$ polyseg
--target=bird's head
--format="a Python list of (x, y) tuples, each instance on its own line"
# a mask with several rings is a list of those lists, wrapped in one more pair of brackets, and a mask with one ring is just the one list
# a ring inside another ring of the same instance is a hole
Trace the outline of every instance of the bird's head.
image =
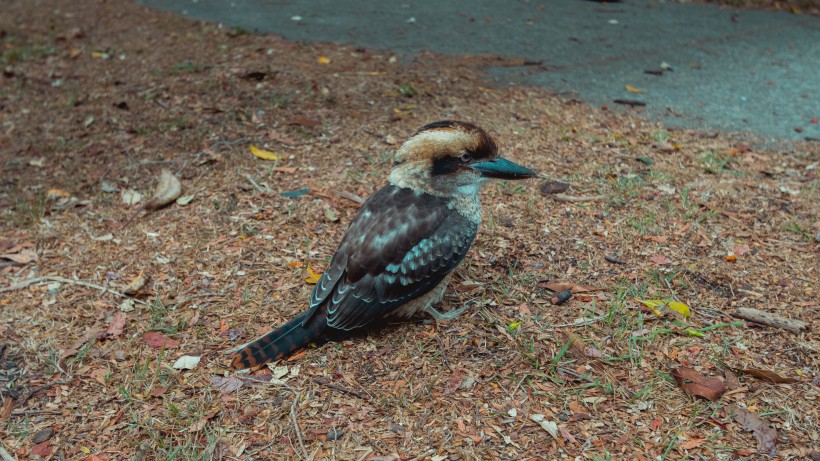
[(476, 193), (486, 178), (511, 179), (524, 179), (539, 176), (536, 172), (516, 164), (499, 156), (497, 146), (491, 137), (480, 127), (468, 122), (447, 120), (429, 124), (421, 128), (396, 151), (394, 167), (390, 177), (391, 183), (404, 187), (408, 187), (446, 194), (465, 193)]

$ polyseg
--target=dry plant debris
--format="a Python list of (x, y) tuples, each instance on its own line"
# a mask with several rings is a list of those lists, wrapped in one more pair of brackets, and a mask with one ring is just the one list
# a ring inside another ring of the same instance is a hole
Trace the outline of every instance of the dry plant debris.
[[(494, 87), (482, 79), (481, 67), (494, 58), (423, 55), (411, 59), (345, 45), (296, 43), (184, 19), (122, 0), (10, 1), (3, 2), (0, 132), (0, 446), (15, 459), (313, 459), (426, 460), (491, 459), (765, 459), (806, 459), (817, 455), (818, 433), (818, 168), (820, 145), (808, 143), (763, 151), (734, 136), (670, 130), (638, 118), (558, 98), (539, 88)], [(305, 350), (272, 368), (245, 375), (226, 375), (225, 353), (300, 312), (359, 204), (385, 181), (396, 145), (424, 123), (445, 118), (470, 119), (493, 131), (506, 156), (571, 186), (571, 194), (554, 200), (556, 189), (538, 182), (493, 184), (486, 188), (482, 234), (452, 282), (443, 308), (471, 305), (470, 312), (447, 324), (407, 323), (376, 334)], [(717, 401), (689, 397), (676, 386), (673, 370), (694, 370), (684, 385), (724, 375), (727, 389)], [(804, 322), (809, 327), (793, 332), (732, 317), (742, 307)], [(126, 224), (146, 196), (168, 204)], [(573, 297), (556, 307), (546, 284), (557, 283)], [(163, 170), (173, 173), (181, 186), (156, 187)], [(668, 307), (671, 301), (685, 305), (689, 316)]]

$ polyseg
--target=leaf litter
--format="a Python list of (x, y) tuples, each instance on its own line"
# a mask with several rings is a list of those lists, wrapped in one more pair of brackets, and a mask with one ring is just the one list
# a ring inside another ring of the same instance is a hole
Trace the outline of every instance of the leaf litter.
[[(777, 427), (777, 450), (783, 459), (806, 459), (817, 442), (817, 374), (816, 258), (817, 144), (807, 143), (785, 150), (764, 150), (729, 136), (668, 129), (640, 118), (561, 99), (540, 88), (487, 86), (481, 69), (492, 57), (451, 57), (425, 53), (411, 65), (391, 63), (390, 54), (343, 45), (292, 44), (276, 37), (246, 34), (157, 12), (126, 2), (10, 2), (0, 20), (6, 55), (23, 57), (4, 65), (4, 78), (11, 83), (3, 103), (12, 118), (0, 147), (7, 168), (1, 241), (30, 242), (23, 264), (0, 258), (0, 373), (0, 389), (19, 389), (27, 398), (1, 391), (5, 429), (30, 421), (29, 432), (3, 432), (0, 441), (21, 459), (31, 455), (37, 430), (59, 428), (47, 446), (69, 458), (165, 459), (162, 447), (180, 447), (226, 459), (294, 459), (300, 457), (299, 437), (315, 459), (398, 459), (657, 458), (661, 457), (750, 458), (757, 455), (757, 436)], [(559, 182), (495, 183), (483, 191), (485, 224), (444, 298), (445, 308), (472, 306), (448, 324), (405, 323), (379, 333), (306, 349), (275, 365), (289, 368), (275, 385), (272, 370), (227, 376), (223, 353), (286, 321), (305, 307), (313, 274), (325, 267), (358, 206), (386, 180), (392, 151), (421, 125), (447, 117), (470, 119), (489, 129), (507, 155)], [(719, 360), (739, 369), (774, 370), (784, 383), (742, 375), (714, 403), (690, 397), (677, 386), (670, 370), (686, 367), (697, 372), (681, 383), (716, 396)], [(149, 192), (167, 207), (182, 197), (182, 183), (193, 200), (187, 206), (146, 214), (128, 227), (118, 228), (145, 199), (124, 204), (122, 190)], [(732, 318), (746, 307), (804, 322), (798, 330)], [(87, 281), (102, 289), (64, 283), (56, 291), (38, 282), (10, 290), (40, 273)], [(684, 300), (691, 317), (658, 306), (659, 317), (633, 300)], [(144, 269), (152, 281), (124, 297), (112, 293)], [(248, 154), (251, 139), (281, 156), (273, 164)], [(761, 417), (766, 425), (736, 422), (729, 409), (733, 404)], [(172, 367), (181, 352), (202, 358), (195, 368), (181, 372)], [(152, 165), (160, 165), (180, 183), (180, 195), (171, 179), (162, 180)], [(72, 86), (50, 84), (69, 68)], [(549, 298), (566, 289), (573, 296), (557, 306)], [(546, 285), (554, 280), (574, 284), (552, 292)], [(569, 183), (577, 197), (555, 195)], [(248, 188), (245, 173), (267, 188)], [(19, 83), (36, 74), (46, 85)], [(70, 193), (45, 200), (49, 188)], [(0, 255), (21, 254), (2, 243)], [(263, 68), (264, 79), (242, 78)], [(569, 343), (562, 333), (569, 329), (578, 338)], [(42, 44), (45, 55), (24, 52)], [(413, 88), (411, 99), (396, 88)]]

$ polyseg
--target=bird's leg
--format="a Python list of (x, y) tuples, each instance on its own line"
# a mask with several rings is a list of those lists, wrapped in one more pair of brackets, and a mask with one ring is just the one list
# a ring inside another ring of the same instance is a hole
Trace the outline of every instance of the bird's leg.
[(444, 313), (437, 310), (430, 304), (423, 310), (431, 316), (438, 322), (451, 320), (458, 316), (467, 310), (472, 305), (468, 305), (461, 308), (457, 309)]

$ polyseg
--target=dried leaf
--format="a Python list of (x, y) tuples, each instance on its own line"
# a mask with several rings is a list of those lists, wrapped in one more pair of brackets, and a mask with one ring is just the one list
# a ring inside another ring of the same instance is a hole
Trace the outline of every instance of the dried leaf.
[(684, 317), (689, 318), (691, 314), (690, 308), (685, 304), (681, 302), (677, 301), (669, 301), (666, 307), (675, 311), (683, 315)]
[(195, 197), (195, 195), (186, 195), (188, 196), (183, 196), (176, 199), (176, 203), (181, 206), (183, 206), (187, 205), (192, 202)]
[(322, 272), (315, 272), (312, 268), (308, 267), (307, 270), (308, 274), (305, 278), (306, 283), (313, 285), (315, 285), (320, 279), (322, 275)]
[(61, 197), (67, 198), (71, 196), (71, 194), (63, 190), (59, 189), (49, 189), (46, 195), (48, 199), (52, 199), (56, 198)]
[(318, 59), (318, 63), (321, 64), (327, 64), (331, 63), (331, 60), (328, 58), (324, 56), (319, 56)]
[(121, 190), (120, 196), (122, 201), (127, 205), (134, 205), (142, 201), (142, 194), (135, 190), (130, 188)]
[(106, 336), (112, 338), (116, 338), (120, 336), (123, 332), (126, 320), (126, 315), (124, 311), (119, 311), (115, 314), (111, 323), (106, 331)]
[(148, 277), (144, 275), (142, 270), (138, 275), (131, 280), (128, 285), (123, 286), (122, 291), (125, 294), (130, 295), (134, 295), (142, 289), (147, 281)]
[(657, 308), (665, 307), (679, 313), (688, 319), (691, 315), (691, 312), (688, 306), (682, 302), (666, 299), (659, 299), (643, 300), (637, 299), (635, 300), (643, 304), (654, 312), (657, 316), (663, 316), (663, 313)]
[(39, 456), (43, 457), (47, 457), (52, 453), (53, 447), (49, 445), (49, 441), (45, 441), (40, 443), (31, 448), (30, 454)]
[(297, 117), (292, 119), (288, 123), (287, 125), (308, 127), (309, 128), (318, 126), (322, 123), (317, 120), (304, 117)]
[(734, 248), (733, 250), (733, 254), (738, 257), (743, 255), (750, 251), (750, 247), (748, 245), (742, 244), (744, 245), (739, 245)]
[(243, 381), (239, 379), (234, 376), (223, 377), (217, 376), (213, 376), (211, 379), (212, 386), (217, 389), (223, 394), (229, 394), (235, 391), (243, 386)]
[(161, 208), (175, 201), (181, 194), (181, 182), (169, 170), (163, 169), (160, 174), (157, 186), (152, 197), (143, 207), (149, 211)]
[(758, 452), (767, 455), (774, 456), (776, 445), (777, 432), (762, 418), (758, 415), (736, 405), (732, 405), (731, 408), (733, 419), (741, 425), (745, 429), (752, 432), (758, 443)]
[(164, 349), (173, 348), (179, 346), (180, 342), (176, 340), (168, 338), (161, 333), (157, 332), (148, 332), (143, 335), (143, 339), (149, 347), (156, 349)]
[(250, 146), (250, 152), (255, 156), (263, 160), (268, 160), (272, 161), (280, 159), (280, 156), (276, 153), (261, 149), (252, 144)]
[(744, 374), (753, 376), (761, 380), (777, 384), (787, 384), (800, 382), (800, 379), (783, 377), (776, 373), (768, 370), (760, 369), (755, 369), (752, 368), (748, 369), (738, 370)]
[(726, 385), (729, 390), (734, 390), (740, 388), (741, 386), (740, 382), (736, 374), (728, 368), (724, 370), (724, 374)]
[(325, 206), (324, 211), (325, 219), (330, 222), (337, 222), (339, 221), (339, 217), (335, 209), (329, 206)]
[(692, 396), (700, 396), (712, 401), (716, 401), (726, 392), (726, 388), (722, 381), (713, 377), (706, 377), (693, 369), (686, 367), (680, 367), (672, 370), (671, 374), (678, 385), (688, 394)]
[(27, 264), (31, 262), (36, 261), (37, 257), (35, 251), (28, 249), (24, 249), (19, 252), (12, 254), (6, 254), (0, 255), (0, 258), (7, 259), (19, 264)]
[(174, 362), (173, 367), (174, 369), (183, 370), (191, 370), (197, 367), (200, 362), (200, 356), (195, 356), (183, 355)]
[(564, 335), (566, 339), (570, 344), (570, 353), (575, 357), (581, 359), (590, 358), (594, 359), (601, 358), (603, 354), (599, 350), (592, 346), (585, 343), (581, 337), (572, 332), (566, 331)]
[(666, 256), (662, 255), (656, 255), (649, 258), (650, 261), (658, 265), (665, 265), (670, 263), (671, 262)]
[(625, 85), (625, 89), (629, 92), (631, 93), (642, 94), (646, 92), (646, 91), (635, 87), (630, 85)]
[(681, 443), (679, 447), (680, 448), (685, 450), (689, 450), (700, 446), (707, 440), (703, 438), (693, 438), (688, 440)]
[(530, 419), (538, 424), (546, 431), (557, 441), (559, 440), (558, 435), (558, 428), (557, 424), (553, 421), (546, 420), (544, 415), (540, 414), (534, 414), (530, 416)]

